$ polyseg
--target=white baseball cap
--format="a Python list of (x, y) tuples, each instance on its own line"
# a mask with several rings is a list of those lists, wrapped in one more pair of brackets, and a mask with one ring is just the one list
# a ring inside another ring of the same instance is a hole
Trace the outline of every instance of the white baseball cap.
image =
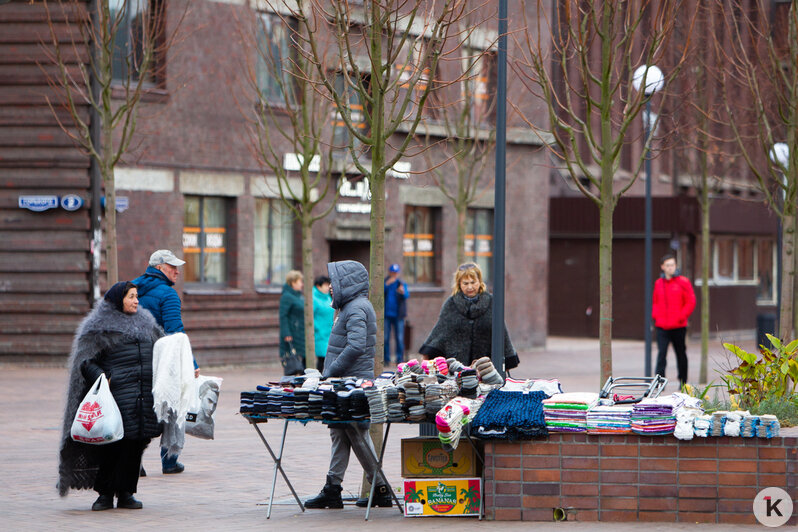
[(156, 250), (151, 256), (149, 262), (149, 266), (157, 266), (163, 264), (168, 264), (176, 267), (184, 264), (186, 262), (176, 257), (172, 251), (163, 249), (165, 250)]

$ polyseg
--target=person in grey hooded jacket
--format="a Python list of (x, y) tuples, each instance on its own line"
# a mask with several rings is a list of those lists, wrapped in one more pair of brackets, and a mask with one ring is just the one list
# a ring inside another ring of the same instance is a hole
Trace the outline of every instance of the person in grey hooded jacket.
[[(366, 268), (358, 261), (341, 261), (328, 264), (328, 273), (331, 283), (332, 306), (339, 312), (333, 326), (326, 355), (323, 374), (324, 378), (335, 377), (353, 377), (373, 379), (377, 326), (376, 314), (368, 298), (369, 278)], [(305, 508), (343, 508), (341, 486), (352, 449), (365, 471), (371, 479), (378, 466), (367, 423), (330, 424), (331, 448), (331, 459), (325, 485), (319, 495), (305, 502)], [(372, 506), (391, 507), (392, 498), (385, 479), (380, 474), (376, 482), (376, 491)], [(368, 499), (360, 499), (357, 505), (365, 507), (368, 503)]]

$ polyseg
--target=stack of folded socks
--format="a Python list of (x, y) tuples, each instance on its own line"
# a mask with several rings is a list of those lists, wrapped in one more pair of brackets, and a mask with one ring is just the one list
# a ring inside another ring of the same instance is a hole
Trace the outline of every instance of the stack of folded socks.
[(741, 425), (744, 417), (750, 415), (750, 412), (746, 411), (731, 411), (726, 416), (726, 421), (724, 425), (724, 430), (723, 434), (726, 436), (735, 437), (739, 437), (741, 434)]
[[(588, 410), (598, 402), (598, 394), (590, 392), (572, 392), (568, 393), (556, 394), (542, 401), (546, 427), (549, 432), (585, 432), (587, 423), (586, 419)], [(544, 392), (530, 392), (535, 393), (546, 393)]]
[(760, 438), (769, 438), (778, 437), (780, 430), (780, 424), (776, 416), (767, 414), (765, 415), (760, 415), (759, 424), (757, 428), (757, 436)]
[(468, 420), (468, 415), (470, 412), (470, 405), (465, 398), (458, 397), (448, 402), (435, 416), (435, 421), (439, 434), (439, 439), (446, 449), (453, 449), (457, 447), (461, 435), (464, 422)]
[(387, 411), (386, 396), (387, 386), (379, 386), (375, 385), (369, 387), (364, 390), (367, 397), (370, 420), (373, 423), (384, 423), (387, 419)]
[(284, 391), (281, 400), (281, 406), (280, 417), (289, 418), (294, 418), (295, 410), (294, 408), (295, 404), (294, 399), (295, 399), (293, 391)]
[(323, 392), (316, 390), (310, 390), (308, 398), (308, 414), (310, 418), (317, 419), (322, 419), (323, 399)]
[(321, 417), (325, 420), (333, 420), (337, 418), (337, 392), (331, 387), (322, 388), (320, 388), (322, 395), (322, 404)]
[(460, 389), (460, 395), (467, 398), (473, 398), (477, 397), (479, 384), (478, 376), (476, 370), (471, 368), (465, 368), (457, 373), (457, 382)]
[(670, 396), (666, 396), (655, 398), (646, 398), (635, 404), (634, 404), (631, 416), (631, 428), (634, 433), (645, 435), (664, 435), (673, 433), (676, 425), (676, 418), (674, 412), (674, 404), (676, 401)]
[(365, 391), (361, 388), (356, 388), (350, 391), (350, 409), (349, 418), (355, 420), (365, 420), (369, 418), (369, 406)]
[(431, 418), (433, 419), (437, 412), (443, 408), (447, 402), (442, 394), (442, 388), (441, 384), (427, 384), (424, 390), (424, 397), (425, 413), (428, 420)]
[(590, 434), (626, 434), (631, 432), (631, 419), (632, 405), (626, 405), (596, 404), (588, 409), (586, 416), (586, 432)]
[(698, 415), (693, 421), (694, 435), (698, 437), (707, 437), (708, 435), (711, 424), (711, 416), (707, 415)]
[(421, 390), (420, 384), (415, 382), (405, 382), (401, 385), (405, 392), (404, 410), (406, 414), (406, 420), (414, 422), (422, 422), (426, 417), (426, 413), (424, 403), (424, 396)]
[(757, 435), (757, 430), (759, 423), (759, 416), (749, 414), (743, 417), (740, 430), (740, 437), (753, 437)]
[(336, 402), (336, 417), (340, 420), (347, 420), (350, 418), (351, 404), (351, 399), (352, 389), (343, 389), (336, 392), (337, 397)]
[(294, 399), (294, 417), (298, 419), (305, 419), (309, 418), (309, 399), (310, 389), (295, 388), (293, 393)]
[(396, 386), (388, 386), (385, 388), (387, 411), (387, 420), (391, 422), (400, 422), (404, 420), (404, 412), (402, 403), (400, 399), (400, 388)]
[(489, 357), (482, 357), (472, 362), (471, 366), (476, 370), (479, 380), (487, 384), (496, 385), (503, 385), (504, 381), (497, 371)]
[(448, 368), (448, 375), (456, 375), (462, 370), (466, 367), (459, 361), (455, 358), (447, 358), (446, 361)]
[(251, 414), (255, 413), (254, 406), (254, 400), (255, 392), (247, 391), (242, 391), (240, 394), (240, 408), (239, 412), (243, 414)]
[(712, 413), (709, 432), (709, 436), (718, 437), (723, 436), (724, 432), (724, 427), (726, 419), (727, 411), (717, 411)]
[(274, 417), (279, 417), (281, 414), (282, 398), (285, 393), (281, 387), (273, 386), (267, 393), (266, 415)]

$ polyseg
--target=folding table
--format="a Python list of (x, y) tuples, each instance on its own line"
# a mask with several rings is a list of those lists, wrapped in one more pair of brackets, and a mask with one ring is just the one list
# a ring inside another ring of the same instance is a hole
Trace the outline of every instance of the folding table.
[[(334, 424), (353, 423), (357, 421), (322, 420), (307, 418), (300, 419), (296, 418), (272, 417), (249, 413), (242, 413), (256, 431), (274, 462), (274, 467), (266, 519), (270, 518), (272, 509), (278, 471), (282, 475), (299, 507), (304, 512), (305, 508), (291, 483), (282, 466), (283, 452), (289, 422), (296, 422), (304, 424), (311, 422), (318, 422), (329, 425)], [(376, 485), (377, 474), (381, 475), (384, 480), (399, 511), (404, 515), (404, 510), (383, 471), (383, 464), (384, 454), (390, 428), (390, 422), (386, 422), (381, 449), (378, 456), (374, 455), (377, 466), (371, 481), (372, 487)], [(284, 421), (282, 434), (277, 454), (275, 453), (258, 425), (270, 421)], [(375, 490), (371, 489), (364, 519), (368, 521)]]

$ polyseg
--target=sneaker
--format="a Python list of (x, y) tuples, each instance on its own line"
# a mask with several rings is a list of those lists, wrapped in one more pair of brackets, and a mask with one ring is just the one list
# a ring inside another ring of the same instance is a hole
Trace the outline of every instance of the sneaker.
[(178, 462), (177, 462), (174, 467), (173, 467), (166, 469), (162, 469), (162, 473), (165, 474), (178, 474), (183, 472), (185, 468), (185, 467), (182, 463)]
[(113, 495), (100, 495), (92, 505), (92, 511), (101, 511), (111, 509), (113, 508)]

